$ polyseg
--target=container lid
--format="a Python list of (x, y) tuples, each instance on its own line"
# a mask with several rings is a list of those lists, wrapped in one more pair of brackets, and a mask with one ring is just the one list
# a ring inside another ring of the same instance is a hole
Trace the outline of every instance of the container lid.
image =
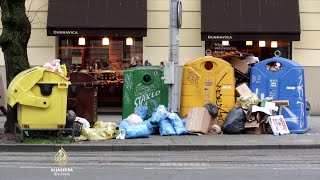
[[(6, 97), (7, 103), (12, 107), (18, 102), (22, 104), (27, 104), (33, 106), (41, 107), (45, 108), (49, 106), (49, 103), (47, 102), (47, 98), (43, 98), (34, 96), (32, 92), (30, 90), (38, 81), (42, 79), (45, 69), (46, 68), (39, 67), (35, 67), (21, 72), (16, 76), (14, 78), (9, 85)], [(32, 99), (30, 101), (30, 98), (34, 98)]]

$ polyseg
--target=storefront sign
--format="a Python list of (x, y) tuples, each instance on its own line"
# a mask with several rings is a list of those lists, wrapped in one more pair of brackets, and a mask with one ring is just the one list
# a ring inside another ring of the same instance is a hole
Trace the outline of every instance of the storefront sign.
[(214, 43), (214, 54), (218, 54), (221, 55), (225, 53), (227, 50), (227, 52), (232, 51), (237, 51), (237, 48), (236, 47), (228, 46), (224, 46), (220, 43)]
[(231, 36), (216, 36), (208, 35), (208, 40), (231, 40), (234, 38)]
[(54, 30), (53, 33), (55, 35), (77, 35), (78, 33), (78, 31), (60, 31)]

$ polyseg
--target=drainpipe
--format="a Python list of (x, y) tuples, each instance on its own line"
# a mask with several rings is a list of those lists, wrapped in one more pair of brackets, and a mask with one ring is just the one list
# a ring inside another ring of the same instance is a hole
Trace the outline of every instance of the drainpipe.
[(168, 84), (169, 88), (169, 93), (168, 91), (169, 96), (168, 103), (169, 101), (168, 107), (169, 111), (179, 113), (180, 109), (180, 86), (179, 84), (181, 83), (179, 70), (179, 28), (181, 28), (182, 22), (182, 5), (180, 0), (169, 0), (170, 10), (170, 30), (169, 35), (170, 33), (169, 42), (169, 60), (166, 64), (164, 70), (164, 74), (165, 84)]

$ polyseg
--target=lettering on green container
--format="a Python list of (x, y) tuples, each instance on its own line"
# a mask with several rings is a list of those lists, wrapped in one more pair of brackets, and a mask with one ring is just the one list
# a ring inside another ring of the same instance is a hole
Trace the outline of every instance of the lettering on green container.
[(150, 92), (146, 94), (143, 94), (135, 98), (134, 102), (135, 106), (138, 106), (147, 105), (149, 100), (153, 99), (158, 96), (160, 95), (160, 90), (156, 91)]

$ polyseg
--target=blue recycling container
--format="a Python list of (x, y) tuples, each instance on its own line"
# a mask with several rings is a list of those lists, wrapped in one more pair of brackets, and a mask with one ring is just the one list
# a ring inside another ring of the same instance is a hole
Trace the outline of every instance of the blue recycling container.
[(279, 114), (284, 116), (288, 127), (291, 133), (297, 133), (299, 134), (307, 132), (310, 129), (309, 124), (309, 120), (307, 117), (306, 109), (307, 105), (305, 92), (304, 69), (297, 63), (291, 60), (279, 57), (276, 57), (264, 60), (254, 65), (251, 70), (250, 75), (250, 88), (252, 92), (257, 93), (259, 98), (266, 97), (271, 97), (275, 100), (289, 100), (289, 107), (280, 107)]

